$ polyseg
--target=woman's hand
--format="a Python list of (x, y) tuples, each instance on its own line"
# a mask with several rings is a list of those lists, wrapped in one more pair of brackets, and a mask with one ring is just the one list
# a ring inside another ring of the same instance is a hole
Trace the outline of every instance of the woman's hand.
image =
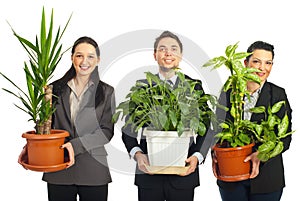
[(66, 143), (61, 146), (61, 148), (66, 148), (68, 152), (69, 156), (69, 161), (67, 165), (67, 169), (68, 168), (75, 164), (75, 160), (74, 151), (72, 144), (69, 142)]
[(250, 159), (252, 163), (252, 170), (250, 176), (251, 179), (256, 177), (259, 173), (260, 160), (259, 160), (257, 156), (258, 154), (258, 152), (253, 152), (253, 153), (245, 158), (244, 162), (248, 162)]
[(18, 158), (18, 163), (21, 164), (24, 168), (24, 169), (28, 169), (24, 166), (23, 166), (22, 161), (24, 161), (28, 160), (27, 157), (27, 143), (23, 148)]

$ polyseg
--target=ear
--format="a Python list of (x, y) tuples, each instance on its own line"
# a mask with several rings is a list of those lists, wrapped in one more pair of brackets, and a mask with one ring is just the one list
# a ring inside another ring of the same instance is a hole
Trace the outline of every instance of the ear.
[(245, 64), (243, 65), (248, 66), (248, 62), (245, 58), (244, 63)]
[(155, 61), (157, 61), (156, 54), (157, 56), (157, 51), (153, 53), (153, 54)]

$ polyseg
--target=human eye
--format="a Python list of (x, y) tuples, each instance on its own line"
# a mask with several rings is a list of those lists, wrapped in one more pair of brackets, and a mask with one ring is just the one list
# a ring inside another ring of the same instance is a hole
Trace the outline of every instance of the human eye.
[(173, 52), (178, 52), (178, 48), (176, 47), (172, 47), (171, 50)]
[(162, 46), (161, 45), (158, 49), (159, 52), (166, 52), (166, 47)]
[(273, 61), (267, 61), (266, 64), (269, 65), (273, 65)]
[(94, 59), (96, 57), (93, 55), (89, 55), (88, 58), (90, 59)]

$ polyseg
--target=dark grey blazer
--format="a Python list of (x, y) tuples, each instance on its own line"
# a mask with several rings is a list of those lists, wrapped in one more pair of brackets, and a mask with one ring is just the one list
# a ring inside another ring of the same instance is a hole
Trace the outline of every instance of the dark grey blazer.
[[(199, 171), (197, 167), (194, 173), (184, 177), (176, 175), (152, 175), (146, 174), (142, 172), (136, 167), (135, 184), (142, 188), (163, 188), (164, 180), (169, 180), (175, 188), (182, 189), (190, 189), (200, 185), (199, 176)], [(137, 137), (137, 133), (132, 133), (130, 126), (122, 129), (122, 139), (128, 152), (130, 152), (133, 147), (140, 147), (143, 152), (147, 155), (147, 143), (145, 138), (143, 137), (138, 141)], [(188, 155), (190, 156), (196, 152), (200, 152), (205, 159), (209, 148), (211, 144), (211, 135), (206, 135), (202, 137), (198, 134), (196, 138), (196, 143), (191, 139), (192, 143), (190, 144), (189, 151)], [(195, 90), (203, 90), (200, 79), (199, 84), (195, 86)], [(174, 87), (178, 86), (178, 82), (179, 78), (178, 77)], [(139, 80), (145, 83), (148, 83), (147, 80)], [(207, 128), (208, 128), (210, 122), (206, 122)], [(185, 77), (192, 80), (190, 77), (187, 76)]]
[[(274, 192), (279, 190), (285, 186), (284, 171), (282, 153), (266, 162), (260, 164), (259, 175), (255, 178), (250, 180), (251, 188), (251, 193), (267, 193)], [(274, 104), (279, 101), (286, 100), (286, 105), (276, 114), (282, 118), (286, 112), (290, 120), (288, 130), (289, 133), (292, 129), (292, 110), (289, 103), (286, 93), (284, 89), (270, 82), (265, 82), (262, 88), (262, 90), (257, 101), (256, 106), (263, 106), (267, 107)], [(226, 189), (232, 189), (236, 186), (236, 182), (225, 182), (218, 180), (217, 182), (220, 187)], [(229, 97), (229, 92), (227, 93), (222, 93), (220, 97), (220, 102), (221, 104), (230, 106)], [(282, 140), (284, 144), (284, 148), (283, 152), (289, 149), (290, 144), (291, 140), (291, 134)], [(253, 114), (251, 117), (251, 121), (259, 122), (264, 118), (264, 114)], [(231, 118), (229, 111), (226, 115), (226, 118)]]
[(54, 184), (62, 184), (93, 185), (103, 185), (111, 182), (111, 178), (106, 158), (107, 154), (104, 145), (110, 141), (114, 133), (114, 126), (111, 120), (115, 109), (115, 100), (113, 87), (99, 80), (98, 69), (96, 67), (90, 78), (94, 85), (90, 86), (84, 95), (81, 106), (79, 110), (74, 125), (71, 121), (70, 107), (69, 100), (71, 90), (66, 83), (74, 76), (74, 72), (70, 69), (63, 78), (53, 83), (54, 93), (57, 97), (54, 102), (56, 110), (53, 116), (53, 128), (58, 129), (63, 129), (69, 131), (70, 136), (66, 141), (71, 142), (75, 153), (75, 164), (69, 168), (64, 170), (52, 173), (44, 173), (43, 178), (44, 181)]

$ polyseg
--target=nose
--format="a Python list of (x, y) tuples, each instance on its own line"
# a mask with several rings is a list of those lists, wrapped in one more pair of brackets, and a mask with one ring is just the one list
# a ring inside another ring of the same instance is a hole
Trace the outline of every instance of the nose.
[(166, 56), (171, 56), (172, 55), (172, 51), (168, 49), (166, 49), (166, 53), (165, 51)]
[(266, 63), (265, 62), (261, 62), (259, 66), (259, 70), (263, 70), (266, 69)]
[(88, 63), (88, 57), (83, 57), (82, 62), (82, 64), (84, 64)]

